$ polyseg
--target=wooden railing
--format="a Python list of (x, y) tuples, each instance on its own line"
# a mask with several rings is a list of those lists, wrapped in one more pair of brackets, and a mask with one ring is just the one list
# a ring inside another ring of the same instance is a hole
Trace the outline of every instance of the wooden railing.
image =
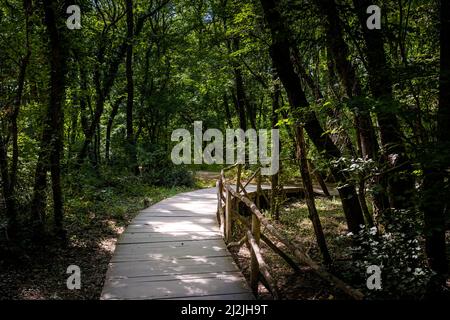
[[(354, 299), (360, 300), (364, 298), (363, 294), (358, 290), (351, 287), (335, 276), (330, 273), (323, 267), (310, 258), (308, 254), (297, 245), (292, 244), (280, 231), (279, 232), (261, 212), (260, 207), (260, 201), (262, 197), (269, 199), (262, 188), (261, 167), (257, 168), (249, 177), (244, 185), (242, 181), (242, 164), (236, 164), (222, 170), (217, 185), (218, 206), (217, 219), (223, 236), (228, 247), (239, 247), (245, 244), (249, 247), (251, 253), (250, 270), (250, 285), (255, 295), (258, 295), (259, 281), (270, 291), (274, 299), (280, 298), (277, 284), (261, 254), (261, 240), (274, 252), (282, 258), (296, 271), (300, 270), (299, 266), (288, 254), (278, 247), (275, 242), (283, 244), (299, 262), (307, 265), (317, 274), (340, 289)], [(244, 235), (239, 241), (233, 241), (233, 226), (237, 222), (244, 228)], [(233, 169), (237, 169), (236, 181), (232, 183), (226, 179), (226, 173)], [(249, 219), (239, 211), (239, 203), (243, 203), (251, 214)], [(251, 182), (256, 180), (256, 190), (248, 191), (247, 189)], [(275, 241), (270, 240), (274, 237)]]

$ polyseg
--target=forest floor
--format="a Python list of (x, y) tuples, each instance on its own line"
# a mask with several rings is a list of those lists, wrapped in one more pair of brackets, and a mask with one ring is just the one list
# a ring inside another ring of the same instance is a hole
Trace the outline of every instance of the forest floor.
[[(287, 263), (270, 249), (265, 243), (261, 242), (262, 253), (266, 262), (270, 266), (271, 272), (277, 282), (282, 299), (295, 300), (321, 300), (348, 299), (348, 297), (315, 274), (308, 266), (301, 266), (299, 272), (295, 272)], [(303, 201), (291, 201), (280, 208), (280, 221), (273, 221), (274, 226), (279, 230), (283, 230), (292, 242), (302, 248), (316, 261), (321, 261), (320, 253), (317, 249), (312, 224), (308, 216), (308, 209)], [(341, 205), (339, 201), (333, 199), (319, 198), (316, 203), (324, 231), (328, 241), (329, 250), (337, 255), (339, 260), (346, 260), (345, 253), (340, 252), (340, 248), (347, 247), (342, 244), (349, 241), (345, 238), (346, 228), (345, 220), (341, 212)], [(250, 252), (246, 245), (232, 250), (234, 257), (248, 280), (250, 276), (249, 268)], [(271, 299), (271, 295), (261, 283), (259, 289), (261, 299)]]
[[(4, 232), (0, 233), (0, 299), (99, 299), (103, 285), (104, 277), (118, 238), (139, 211), (153, 204), (178, 193), (200, 188), (214, 187), (220, 173), (202, 171), (196, 173), (195, 188), (175, 187), (171, 188), (151, 186), (134, 177), (122, 177), (110, 179), (95, 184), (84, 181), (83, 177), (76, 177), (84, 182), (82, 188), (66, 189), (65, 221), (68, 239), (64, 244), (48, 239), (46, 246), (24, 241), (16, 244), (6, 240)], [(262, 248), (263, 255), (277, 281), (282, 299), (322, 300), (349, 299), (343, 293), (335, 289), (319, 277), (307, 267), (302, 266), (300, 272), (295, 272), (278, 256), (263, 243)], [(289, 200), (280, 208), (280, 221), (273, 221), (276, 227), (287, 235), (293, 243), (304, 249), (316, 262), (321, 260), (305, 202), (298, 200)], [(316, 203), (331, 255), (336, 264), (343, 266), (351, 259), (350, 252), (342, 248), (348, 248), (350, 239), (346, 235), (346, 225), (339, 199), (318, 197)], [(69, 265), (78, 265), (81, 270), (81, 290), (67, 290), (66, 281), (69, 276), (66, 272)], [(233, 256), (248, 280), (250, 253), (245, 245), (238, 249), (232, 249)], [(260, 299), (271, 299), (270, 295), (261, 284), (260, 289)]]
[[(353, 247), (352, 240), (348, 235), (346, 222), (342, 210), (342, 204), (338, 198), (316, 197), (316, 206), (330, 253), (333, 260), (333, 273), (339, 278), (355, 288), (360, 289), (367, 294), (365, 278), (359, 279), (360, 275), (355, 274), (352, 252), (349, 248)], [(347, 300), (351, 298), (329, 283), (323, 280), (307, 266), (300, 265), (300, 271), (296, 272), (281, 258), (270, 249), (262, 240), (261, 247), (262, 254), (278, 286), (281, 299), (294, 300)], [(285, 235), (294, 244), (305, 252), (320, 265), (323, 258), (318, 248), (312, 223), (309, 217), (307, 205), (303, 200), (293, 199), (286, 202), (280, 209), (280, 218), (277, 222), (272, 220), (272, 224)], [(244, 245), (239, 248), (231, 248), (232, 253), (235, 259), (247, 280), (250, 281), (250, 252), (248, 247)], [(429, 298), (436, 299), (450, 299), (450, 277), (447, 281), (447, 287), (442, 294)], [(260, 299), (272, 299), (271, 293), (260, 283), (259, 287)], [(234, 227), (235, 239), (241, 239), (244, 235), (240, 228)], [(373, 299), (380, 299), (376, 294), (366, 298)], [(405, 299), (421, 299), (414, 295)], [(281, 249), (285, 246), (273, 240)], [(450, 241), (450, 231), (447, 235)], [(381, 299), (392, 299), (387, 297)]]
[[(94, 185), (85, 185), (79, 190), (66, 189), (65, 226), (67, 233), (67, 242), (63, 243), (50, 238), (45, 240), (46, 245), (37, 245), (30, 241), (24, 241), (13, 245), (11, 241), (7, 241), (4, 234), (0, 234), (0, 299), (24, 299), (29, 300), (52, 299), (85, 300), (92, 299), (97, 300), (100, 296), (107, 267), (115, 248), (116, 241), (125, 228), (139, 211), (151, 205), (181, 192), (192, 190), (194, 188), (175, 187), (171, 188), (151, 186), (133, 177), (122, 177)], [(81, 273), (81, 290), (67, 290), (66, 280), (71, 275), (65, 273), (70, 265), (76, 265), (80, 267)]]

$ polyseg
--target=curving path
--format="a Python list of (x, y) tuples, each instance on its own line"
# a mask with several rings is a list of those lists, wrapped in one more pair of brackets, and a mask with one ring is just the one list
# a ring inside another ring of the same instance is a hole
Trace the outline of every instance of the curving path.
[(234, 262), (222, 239), (216, 219), (217, 203), (217, 189), (211, 188), (180, 194), (160, 202), (140, 212), (120, 238), (107, 272), (101, 298), (105, 300), (114, 299), (183, 299), (234, 300), (255, 299), (241, 273)]

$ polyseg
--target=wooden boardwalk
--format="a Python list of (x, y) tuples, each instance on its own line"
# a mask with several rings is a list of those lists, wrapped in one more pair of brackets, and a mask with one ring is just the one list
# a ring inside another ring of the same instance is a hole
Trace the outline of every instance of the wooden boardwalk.
[(144, 210), (135, 218), (119, 240), (108, 270), (101, 298), (105, 300), (116, 299), (179, 299), (238, 300), (255, 299), (245, 280), (234, 262), (222, 239), (216, 219), (217, 203), (217, 189), (211, 188), (180, 194), (160, 202), (149, 208)]

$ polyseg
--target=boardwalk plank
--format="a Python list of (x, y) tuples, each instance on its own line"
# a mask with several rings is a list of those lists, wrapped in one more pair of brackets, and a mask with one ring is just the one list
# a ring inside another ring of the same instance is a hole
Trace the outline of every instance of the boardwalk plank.
[(194, 272), (201, 272), (206, 273), (213, 272), (236, 271), (238, 270), (233, 260), (230, 256), (217, 256), (215, 257), (199, 256), (191, 258), (186, 256), (184, 256), (177, 258), (163, 256), (159, 259), (151, 261), (135, 261), (111, 262), (109, 268), (107, 278), (121, 278), (144, 277), (169, 274), (188, 274)]
[(180, 276), (169, 279), (154, 279), (150, 278), (132, 279), (119, 279), (110, 281), (110, 290), (102, 296), (106, 299), (171, 299), (190, 298), (194, 299), (200, 297), (219, 295), (236, 295), (249, 294), (247, 286), (239, 273), (226, 273), (212, 276), (209, 274), (198, 275), (197, 277), (187, 276)]

